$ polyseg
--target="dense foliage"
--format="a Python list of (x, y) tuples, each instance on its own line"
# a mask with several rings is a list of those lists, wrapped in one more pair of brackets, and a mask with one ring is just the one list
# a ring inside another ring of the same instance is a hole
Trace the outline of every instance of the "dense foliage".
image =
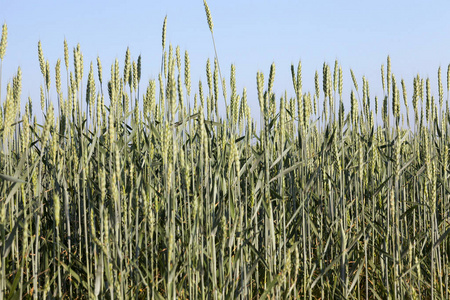
[[(99, 58), (95, 75), (92, 62), (87, 77), (83, 75), (83, 56), (79, 45), (73, 49), (73, 56), (70, 60), (68, 46), (64, 41), (64, 60), (68, 85), (65, 93), (61, 85), (61, 60), (52, 71), (39, 42), (38, 51), (45, 85), (41, 87), (41, 106), (44, 124), (38, 125), (29, 99), (21, 113), (21, 69), (0, 97), (0, 204), (1, 296), (7, 298), (140, 298), (241, 299), (268, 298), (449, 299), (450, 214), (448, 162), (450, 116), (439, 69), (437, 102), (431, 94), (430, 80), (415, 76), (412, 97), (408, 99), (403, 79), (399, 88), (388, 58), (386, 71), (382, 66), (383, 96), (372, 100), (367, 80), (363, 77), (361, 90), (354, 73), (350, 112), (344, 111), (343, 72), (337, 61), (333, 68), (324, 63), (321, 83), (317, 71), (315, 76), (316, 88), (313, 94), (302, 92), (301, 64), (291, 67), (295, 98), (274, 95), (275, 65), (271, 66), (267, 82), (261, 72), (257, 74), (258, 98), (261, 110), (260, 131), (252, 120), (245, 90), (238, 95), (233, 65), (228, 83), (221, 78), (217, 57), (206, 65), (207, 85), (198, 84), (198, 92), (191, 91), (188, 52), (182, 60), (179, 48), (166, 47), (164, 25), (162, 67), (158, 80), (150, 80), (145, 93), (140, 92), (141, 58), (134, 62), (128, 49), (122, 71), (117, 60), (111, 67), (110, 80), (104, 81)], [(6, 48), (6, 24), (0, 46), (1, 62)], [(227, 103), (226, 112), (218, 113), (219, 100)], [(209, 27), (212, 33), (212, 22), (207, 9)], [(447, 73), (447, 99), (450, 78)]]

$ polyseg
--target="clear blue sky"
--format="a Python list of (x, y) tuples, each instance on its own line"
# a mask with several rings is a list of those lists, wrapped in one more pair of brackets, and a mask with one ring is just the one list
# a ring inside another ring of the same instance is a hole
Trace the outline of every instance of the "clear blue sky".
[[(433, 86), (437, 84), (437, 68), (442, 65), (444, 81), (450, 58), (450, 1), (311, 1), (218, 1), (208, 0), (213, 19), (216, 43), (223, 75), (229, 78), (230, 63), (236, 64), (238, 92), (247, 87), (253, 116), (257, 116), (259, 111), (256, 95), (256, 71), (263, 71), (267, 75), (272, 61), (277, 65), (275, 87), (277, 98), (287, 89), (289, 95), (294, 96), (290, 74), (290, 65), (303, 61), (303, 91), (314, 91), (314, 72), (319, 69), (320, 75), (324, 61), (332, 65), (337, 58), (344, 70), (344, 90), (348, 96), (352, 84), (349, 71), (351, 67), (360, 81), (363, 74), (369, 79), (371, 98), (382, 95), (380, 73), (380, 64), (385, 64), (387, 55), (391, 56), (393, 70), (398, 80), (403, 77), (407, 84), (408, 95), (412, 95), (412, 79), (418, 72), (422, 76), (431, 78)], [(14, 1), (0, 0), (0, 22), (8, 24), (8, 44), (3, 64), (1, 102), (4, 101), (6, 85), (12, 78), (20, 65), (23, 72), (22, 109), (28, 96), (32, 96), (35, 112), (39, 110), (39, 86), (43, 83), (37, 55), (37, 43), (41, 40), (45, 58), (50, 61), (52, 74), (52, 87), (54, 92), (54, 68), (58, 58), (63, 59), (63, 40), (67, 39), (70, 51), (80, 43), (84, 58), (84, 72), (86, 80), (90, 62), (100, 56), (104, 71), (104, 82), (108, 78), (111, 63), (118, 57), (122, 69), (126, 48), (130, 47), (132, 58), (136, 60), (140, 53), (143, 61), (141, 90), (145, 89), (149, 78), (156, 78), (160, 69), (161, 47), (161, 30), (164, 17), (168, 15), (167, 44), (180, 45), (182, 52), (187, 49), (191, 59), (192, 89), (196, 91), (199, 78), (206, 84), (205, 66), (207, 58), (213, 59), (214, 51), (206, 19), (202, 0), (190, 1)]]

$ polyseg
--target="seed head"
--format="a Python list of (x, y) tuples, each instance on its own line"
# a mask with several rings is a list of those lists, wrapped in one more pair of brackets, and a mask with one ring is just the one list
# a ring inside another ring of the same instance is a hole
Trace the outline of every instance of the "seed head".
[(296, 78), (294, 66), (295, 65), (291, 64), (291, 75), (292, 79), (295, 92), (297, 92)]
[(315, 94), (313, 97), (313, 102), (314, 114), (317, 114), (317, 98)]
[[(204, 107), (204, 99), (203, 92), (202, 83), (203, 82), (199, 81), (199, 93), (200, 103), (202, 110)], [(203, 111), (202, 112), (203, 114)]]
[(102, 67), (101, 62), (99, 57), (97, 57), (97, 62), (98, 72), (98, 76), (100, 84), (101, 86), (102, 84)]
[(379, 97), (375, 96), (375, 112), (378, 112), (378, 98)]
[(128, 82), (129, 83), (131, 68), (130, 56), (130, 52), (129, 47), (127, 47), (125, 59), (124, 70), (123, 76), (124, 80), (124, 81), (125, 86)]
[(334, 72), (333, 77), (333, 86), (334, 92), (336, 92), (337, 86), (338, 75), (339, 69), (338, 62), (339, 61), (335, 60)]
[(167, 18), (167, 15), (166, 15), (163, 23), (162, 34), (162, 47), (163, 51), (165, 49), (166, 35)]
[(141, 77), (141, 67), (142, 69), (141, 55), (139, 55), (137, 63), (137, 80), (139, 84)]
[(40, 40), (38, 43), (38, 55), (40, 66), (41, 72), (44, 77), (45, 79), (46, 77), (46, 67), (43, 52)]
[(263, 73), (259, 72), (257, 74), (257, 86), (258, 98), (260, 107), (263, 112), (265, 111), (263, 95), (264, 76)]
[(185, 54), (185, 73), (184, 84), (185, 84), (188, 97), (190, 96), (191, 88), (190, 68), (190, 61), (188, 52), (186, 49)]
[(389, 55), (387, 58), (387, 77), (386, 81), (387, 89), (387, 93), (390, 94), (390, 90), (391, 78), (392, 74), (391, 73), (391, 63)]
[(438, 86), (439, 98), (439, 102), (441, 109), (443, 105), (443, 87), (441, 77), (441, 67), (439, 67), (438, 72)]
[(167, 78), (168, 74), (168, 60), (167, 53), (165, 50), (164, 55), (164, 78)]
[(175, 78), (175, 61), (171, 60), (169, 77), (168, 84), (167, 88), (169, 89), (168, 100), (170, 101), (169, 106), (170, 104), (170, 110), (172, 118), (176, 117), (175, 116), (176, 108), (176, 92), (177, 90)]
[(194, 111), (197, 112), (198, 108), (197, 93), (195, 93), (194, 98)]
[(450, 90), (450, 65), (449, 63), (447, 70), (447, 92), (449, 92)]
[(116, 92), (119, 91), (120, 85), (120, 75), (119, 62), (117, 58), (116, 58), (113, 71), (114, 71), (113, 79), (114, 78), (113, 85)]
[[(25, 110), (26, 110), (24, 117), (23, 115), (23, 120), (22, 133), (21, 131), (22, 137), (22, 152), (25, 152), (28, 148), (30, 136), (29, 119), (29, 115), (27, 112), (29, 109), (29, 104), (28, 102), (25, 106)], [(1, 125), (0, 128), (1, 130)]]
[(78, 89), (78, 87), (81, 81), (82, 77), (82, 61), (81, 54), (79, 50), (79, 47), (76, 48), (75, 47), (73, 52), (74, 56), (74, 61), (75, 75), (75, 79), (76, 89)]
[(232, 63), (231, 68), (230, 80), (231, 96), (230, 102), (231, 108), (231, 114), (233, 122), (233, 126), (234, 125), (236, 124), (237, 116), (238, 99), (237, 95), (236, 86), (235, 67), (234, 63), (233, 65)]
[(344, 120), (345, 112), (343, 101), (340, 100), (338, 115), (339, 124), (342, 125)]
[(45, 100), (44, 93), (42, 85), (40, 87), (40, 98), (41, 110), (44, 111), (45, 105)]
[(204, 5), (205, 11), (207, 18), (208, 25), (211, 32), (212, 34), (213, 32), (213, 23), (211, 15), (210, 10), (206, 1), (207, 0), (204, 0)]
[(303, 97), (303, 101), (304, 119), (304, 123), (306, 126), (308, 126), (312, 108), (311, 105), (311, 95), (309, 91), (306, 95), (306, 92)]
[(351, 112), (352, 122), (355, 126), (357, 122), (358, 112), (358, 102), (354, 94), (353, 89), (351, 92)]
[(13, 79), (13, 97), (16, 104), (18, 107), (20, 104), (20, 99), (22, 84), (21, 85), (22, 78), (22, 74), (21, 69), (22, 68), (18, 67), (17, 74)]
[(340, 99), (342, 99), (343, 85), (343, 74), (342, 69), (343, 68), (339, 67), (339, 87), (338, 87)]
[[(329, 97), (328, 90), (329, 92), (328, 81), (328, 73), (329, 67), (325, 62), (323, 65), (323, 86), (324, 98)], [(325, 102), (324, 103), (325, 105)]]
[(59, 96), (62, 101), (61, 81), (61, 77), (60, 70), (61, 60), (59, 59), (58, 58), (57, 63), (55, 69), (55, 82), (58, 96)]
[(400, 103), (398, 97), (396, 82), (396, 80), (394, 76), (392, 76), (392, 93), (393, 95), (392, 109), (394, 117), (399, 118), (400, 116)]
[(420, 80), (420, 97), (423, 104), (424, 94), (424, 80), (422, 77)]
[(150, 91), (149, 90), (150, 95), (149, 100), (149, 108), (151, 112), (154, 112), (156, 103), (156, 84), (155, 80), (151, 80), (149, 83)]
[(132, 84), (133, 90), (137, 91), (138, 81), (138, 69), (136, 61), (133, 61), (132, 68), (133, 69)]
[(7, 26), (5, 22), (2, 27), (2, 34), (0, 42), (0, 60), (3, 60), (5, 54), (7, 43)]
[(180, 110), (179, 111), (181, 114), (183, 110), (183, 101), (184, 103), (183, 94), (183, 90), (182, 85), (181, 74), (178, 74), (177, 84), (178, 90), (178, 96)]
[(89, 106), (89, 112), (90, 116), (92, 116), (94, 103), (95, 101), (96, 93), (93, 68), (93, 63), (91, 62), (90, 66), (90, 70), (88, 75), (87, 90), (86, 96), (86, 100)]
[(180, 48), (178, 45), (176, 48), (176, 59), (178, 72), (181, 73), (181, 61)]
[[(236, 76), (235, 78), (236, 69), (234, 64), (231, 65), (230, 78), (230, 85), (232, 96), (236, 94)], [(208, 61), (209, 63), (209, 60)]]
[(358, 86), (356, 78), (354, 74), (353, 70), (350, 70), (352, 79), (356, 90), (358, 93)]
[(125, 115), (129, 112), (130, 102), (128, 94), (125, 92), (122, 93), (123, 105), (123, 111), (125, 114)]
[(239, 111), (239, 122), (240, 132), (244, 131), (243, 130), (244, 122), (246, 117), (247, 99), (247, 93), (245, 87), (243, 90), (243, 94), (241, 100)]
[(301, 96), (297, 98), (297, 110), (299, 121), (299, 128), (302, 129), (304, 128), (304, 114), (303, 101)]
[(432, 108), (432, 103), (430, 87), (430, 82), (429, 78), (427, 78), (426, 83), (426, 119), (429, 120), (430, 116), (431, 118), (430, 112)]
[[(274, 81), (275, 75), (275, 65), (273, 62), (270, 69), (268, 84), (268, 93), (269, 97), (271, 96), (273, 88)], [(298, 88), (298, 85), (297, 86)]]
[(226, 84), (225, 78), (222, 78), (222, 87), (224, 99), (228, 98), (227, 97), (227, 93)]
[(419, 81), (417, 77), (415, 77), (413, 81), (413, 94), (412, 101), (413, 107), (415, 114), (417, 120), (417, 107), (419, 95)]
[(383, 100), (382, 113), (382, 117), (383, 119), (387, 119), (388, 115), (388, 99), (387, 95), (386, 95)]
[(46, 62), (46, 68), (45, 75), (47, 91), (51, 90), (50, 89), (50, 81), (51, 83), (50, 74), (50, 67), (48, 59)]
[(64, 39), (64, 56), (66, 69), (68, 69), (69, 65), (69, 60), (68, 45), (66, 39)]
[(11, 83), (8, 83), (7, 88), (6, 100), (5, 107), (5, 115), (3, 139), (4, 144), (12, 131), (12, 127), (11, 126), (16, 116), (17, 111), (16, 107), (18, 107), (19, 106), (15, 105), (15, 101), (13, 97), (13, 90), (11, 86)]
[(285, 110), (286, 112), (285, 105), (286, 105), (285, 102), (286, 102), (285, 98), (282, 97), (280, 100), (280, 140), (282, 147), (284, 142), (285, 127), (286, 119), (286, 115)]
[(315, 98), (318, 99), (320, 95), (320, 90), (319, 79), (319, 75), (317, 70), (316, 69), (315, 76)]
[(401, 81), (402, 88), (402, 92), (405, 106), (407, 109), (408, 107), (407, 95), (405, 83), (403, 79)]

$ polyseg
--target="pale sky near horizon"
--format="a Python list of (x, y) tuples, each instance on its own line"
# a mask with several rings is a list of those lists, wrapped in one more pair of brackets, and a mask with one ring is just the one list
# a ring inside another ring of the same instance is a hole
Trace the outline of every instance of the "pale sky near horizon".
[[(228, 81), (231, 63), (235, 63), (238, 94), (242, 93), (243, 87), (247, 87), (253, 117), (260, 115), (256, 95), (256, 71), (263, 71), (267, 78), (272, 61), (276, 64), (275, 92), (278, 98), (287, 90), (289, 96), (294, 96), (290, 70), (290, 65), (302, 60), (303, 92), (314, 91), (314, 74), (317, 69), (321, 76), (323, 63), (328, 62), (332, 68), (336, 58), (341, 65), (344, 73), (344, 101), (348, 106), (350, 89), (354, 86), (349, 75), (352, 68), (362, 87), (362, 75), (369, 79), (371, 98), (383, 96), (381, 84), (380, 67), (385, 64), (387, 55), (391, 56), (392, 68), (398, 81), (403, 77), (407, 84), (408, 97), (412, 96), (412, 78), (419, 73), (423, 77), (429, 76), (434, 90), (437, 85), (437, 70), (441, 65), (444, 83), (450, 58), (450, 1), (288, 1), (217, 1), (209, 0), (209, 4), (214, 24), (214, 33), (222, 74)], [(55, 95), (54, 70), (58, 58), (63, 59), (63, 40), (67, 39), (70, 51), (80, 43), (84, 58), (84, 82), (87, 78), (90, 61), (94, 63), (96, 73), (96, 57), (101, 57), (105, 90), (111, 64), (118, 58), (122, 71), (126, 48), (130, 47), (132, 59), (142, 55), (142, 68), (141, 91), (145, 90), (149, 79), (157, 78), (161, 61), (161, 31), (164, 18), (167, 14), (167, 44), (178, 45), (190, 54), (192, 90), (197, 91), (200, 78), (206, 87), (206, 58), (214, 59), (214, 49), (206, 19), (202, 0), (190, 1), (14, 1), (0, 0), (0, 22), (8, 25), (8, 43), (3, 63), (0, 104), (4, 102), (7, 82), (11, 81), (19, 65), (23, 71), (22, 110), (28, 96), (32, 97), (34, 113), (40, 111), (39, 98), (39, 86), (44, 83), (40, 70), (36, 45), (41, 41), (45, 58), (50, 61), (52, 77), (52, 90)], [(65, 73), (63, 72), (63, 87), (65, 82)]]

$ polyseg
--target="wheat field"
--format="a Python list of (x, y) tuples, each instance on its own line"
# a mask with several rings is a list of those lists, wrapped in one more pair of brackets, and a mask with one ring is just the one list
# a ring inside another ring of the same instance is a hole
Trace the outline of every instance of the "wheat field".
[[(166, 18), (163, 23), (161, 70), (157, 79), (141, 83), (141, 57), (133, 60), (130, 48), (126, 50), (124, 63), (114, 62), (106, 75), (99, 60), (90, 63), (89, 74), (83, 74), (83, 55), (79, 44), (71, 51), (64, 40), (64, 58), (51, 67), (39, 41), (38, 56), (44, 83), (40, 90), (40, 110), (34, 111), (31, 99), (21, 98), (21, 69), (6, 86), (6, 95), (0, 78), (0, 248), (1, 252), (0, 299), (98, 299), (449, 299), (450, 207), (449, 173), (450, 113), (448, 103), (450, 87), (450, 64), (444, 84), (439, 67), (436, 98), (433, 94), (430, 79), (414, 75), (413, 86), (408, 91), (404, 81), (392, 74), (390, 58), (381, 66), (382, 94), (376, 97), (371, 96), (366, 78), (358, 79), (351, 70), (352, 90), (349, 100), (343, 96), (343, 71), (338, 61), (315, 73), (315, 91), (303, 92), (301, 62), (291, 66), (294, 97), (274, 94), (275, 64), (255, 76), (261, 119), (253, 121), (246, 90), (237, 92), (234, 64), (228, 77), (222, 77), (217, 54), (206, 62), (206, 82), (191, 83), (189, 53), (166, 43)], [(0, 45), (0, 75), (7, 44), (7, 28), (4, 24)], [(208, 24), (215, 49), (211, 12), (204, 1)], [(218, 112), (223, 100), (227, 111)], [(66, 76), (68, 84), (62, 87), (62, 76)], [(351, 110), (345, 112), (344, 103), (350, 103)], [(36, 115), (42, 118), (43, 124), (37, 124)]]

